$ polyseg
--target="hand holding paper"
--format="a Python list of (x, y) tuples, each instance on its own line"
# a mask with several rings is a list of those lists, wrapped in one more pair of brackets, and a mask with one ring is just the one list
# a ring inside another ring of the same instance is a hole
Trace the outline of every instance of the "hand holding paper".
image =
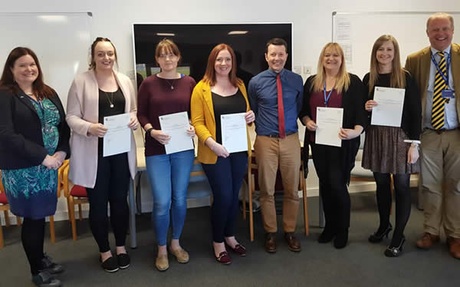
[(237, 113), (233, 114), (227, 114), (221, 115), (222, 144), (226, 149), (229, 153), (245, 151), (249, 150), (248, 149), (247, 138), (247, 134), (246, 113)]
[(104, 124), (107, 128), (107, 131), (103, 139), (103, 157), (119, 154), (124, 152), (128, 152), (131, 148), (131, 129), (129, 128), (130, 114), (126, 113), (112, 116), (104, 117)]
[(338, 136), (341, 131), (343, 118), (343, 108), (337, 108), (317, 107), (317, 123), (316, 136), (315, 140), (316, 144), (320, 144), (341, 147), (341, 138)]
[(169, 140), (165, 142), (165, 149), (167, 154), (193, 149), (193, 144), (192, 139), (188, 133), (190, 126), (188, 116), (186, 111), (177, 113), (165, 115), (160, 116), (159, 119), (161, 128), (164, 135), (170, 136)]
[(380, 87), (375, 87), (374, 96), (374, 100), (379, 104), (372, 109), (372, 113), (371, 124), (374, 125), (400, 127), (401, 123), (405, 89), (392, 88)]
[(161, 144), (166, 145), (164, 144), (168, 144), (171, 137), (167, 134), (166, 134), (161, 130), (152, 130), (151, 132), (151, 136)]

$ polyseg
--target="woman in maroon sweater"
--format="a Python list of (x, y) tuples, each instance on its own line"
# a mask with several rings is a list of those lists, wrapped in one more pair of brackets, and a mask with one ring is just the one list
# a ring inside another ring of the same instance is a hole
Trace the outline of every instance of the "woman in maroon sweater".
[[(170, 141), (170, 135), (162, 131), (159, 122), (159, 116), (182, 112), (190, 113), (190, 100), (192, 91), (196, 83), (194, 79), (177, 72), (177, 65), (181, 56), (180, 52), (176, 44), (170, 40), (164, 39), (156, 46), (155, 58), (161, 69), (160, 73), (150, 76), (143, 81), (139, 89), (138, 98), (139, 103), (138, 118), (146, 132), (145, 141), (145, 148), (146, 166), (151, 185), (154, 204), (152, 216), (158, 247), (158, 254), (156, 260), (156, 268), (160, 271), (166, 271), (169, 267), (167, 244), (167, 237), (170, 224), (172, 229), (172, 238), (169, 250), (176, 258), (179, 263), (187, 263), (190, 255), (181, 247), (179, 240), (184, 224), (186, 212), (186, 197), (190, 173), (192, 169), (194, 158), (194, 149), (174, 153), (166, 154), (165, 145)], [(186, 132), (192, 137), (196, 134), (191, 124)]]

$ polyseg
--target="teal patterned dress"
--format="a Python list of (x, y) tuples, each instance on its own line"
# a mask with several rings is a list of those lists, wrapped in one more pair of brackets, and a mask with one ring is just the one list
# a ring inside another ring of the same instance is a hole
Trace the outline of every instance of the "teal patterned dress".
[[(39, 219), (55, 214), (57, 201), (57, 170), (52, 169), (48, 169), (43, 165), (40, 165), (27, 168), (10, 170), (2, 170), (2, 179), (10, 206), (12, 213), (18, 216)], [(60, 122), (60, 117), (59, 112), (55, 105), (50, 100), (46, 98), (40, 102), (30, 99), (40, 119), (41, 123), (44, 146), (50, 155), (54, 154), (58, 144), (59, 138), (58, 126)]]

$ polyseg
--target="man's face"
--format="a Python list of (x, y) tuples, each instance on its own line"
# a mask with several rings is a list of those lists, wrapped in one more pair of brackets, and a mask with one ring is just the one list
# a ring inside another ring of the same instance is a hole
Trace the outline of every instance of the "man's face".
[(443, 18), (435, 18), (430, 21), (427, 28), (427, 35), (429, 39), (431, 46), (438, 51), (442, 51), (448, 47), (451, 43), (453, 38), (454, 28), (448, 18)]
[(270, 69), (277, 73), (278, 73), (283, 69), (287, 59), (288, 55), (286, 52), (285, 46), (283, 45), (276, 45), (270, 44), (272, 45), (269, 45), (266, 53), (265, 54), (265, 58), (267, 62)]

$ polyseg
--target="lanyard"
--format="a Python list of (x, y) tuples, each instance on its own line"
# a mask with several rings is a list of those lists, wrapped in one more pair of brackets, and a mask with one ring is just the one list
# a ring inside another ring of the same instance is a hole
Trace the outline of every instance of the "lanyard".
[(328, 105), (328, 103), (334, 89), (333, 88), (328, 92), (330, 93), (326, 94), (326, 83), (324, 83), (323, 94), (324, 100), (324, 104), (326, 108)]
[(436, 62), (433, 52), (431, 55), (431, 59), (437, 71), (441, 76), (445, 82), (446, 86), (449, 87), (449, 69), (451, 61), (451, 54), (449, 53), (444, 53), (447, 54), (446, 67), (446, 74), (444, 74), (440, 69), (439, 64), (440, 63)]

